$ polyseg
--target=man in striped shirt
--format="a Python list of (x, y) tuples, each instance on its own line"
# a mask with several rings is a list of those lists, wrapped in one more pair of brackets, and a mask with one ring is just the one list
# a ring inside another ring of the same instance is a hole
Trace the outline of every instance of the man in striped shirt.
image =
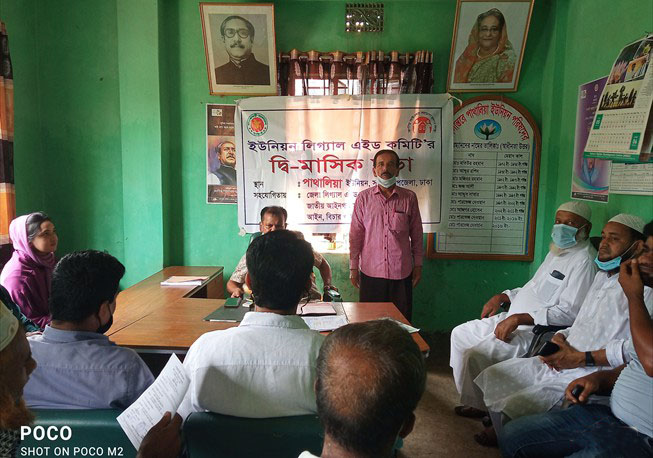
[(393, 302), (409, 321), (412, 314), (412, 290), (419, 282), (421, 278), (423, 247), (422, 223), (416, 195), (413, 191), (396, 186), (396, 181), (399, 171), (399, 158), (396, 152), (389, 150), (379, 150), (373, 160), (373, 171), (377, 185), (364, 190), (357, 197), (352, 218), (349, 237), (350, 245), (350, 278), (353, 285), (360, 289), (360, 302)]

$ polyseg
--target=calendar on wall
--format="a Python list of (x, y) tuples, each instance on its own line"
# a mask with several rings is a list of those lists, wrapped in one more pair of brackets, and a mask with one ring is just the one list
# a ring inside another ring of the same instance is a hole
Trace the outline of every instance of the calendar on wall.
[(653, 129), (647, 129), (650, 119), (651, 106), (653, 101), (653, 35), (649, 35), (628, 45), (622, 49), (613, 66), (600, 98), (598, 108), (594, 117), (584, 151), (584, 157), (611, 160), (617, 162), (645, 162), (649, 161), (653, 139)]

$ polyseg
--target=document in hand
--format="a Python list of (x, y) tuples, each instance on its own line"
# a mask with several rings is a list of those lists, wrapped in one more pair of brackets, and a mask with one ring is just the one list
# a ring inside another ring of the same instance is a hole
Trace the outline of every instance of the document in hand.
[(153, 425), (157, 423), (166, 412), (170, 412), (174, 415), (177, 411), (182, 401), (190, 383), (183, 366), (177, 356), (173, 353), (165, 367), (151, 386), (130, 406), (117, 417), (118, 422), (137, 451), (144, 437)]
[(208, 277), (206, 276), (172, 276), (165, 280), (160, 283), (161, 286), (197, 286), (202, 284)]

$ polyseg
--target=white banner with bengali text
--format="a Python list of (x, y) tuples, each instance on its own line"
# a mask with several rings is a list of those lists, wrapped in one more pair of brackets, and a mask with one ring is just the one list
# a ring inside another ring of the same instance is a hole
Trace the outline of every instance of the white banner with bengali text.
[(288, 223), (291, 227), (318, 233), (348, 232), (355, 199), (359, 192), (374, 185), (372, 158), (379, 149), (391, 149), (399, 153), (400, 169), (397, 185), (414, 191), (418, 197), (424, 232), (436, 232), (441, 224), (443, 203), (450, 198), (453, 152), (452, 120), (453, 108), (449, 94), (418, 94), (410, 95), (287, 97), (259, 97), (237, 101), (235, 127), (238, 158), (237, 162), (238, 210), (239, 226), (251, 233), (259, 230), (260, 212), (265, 206), (276, 205), (285, 207), (289, 214)]

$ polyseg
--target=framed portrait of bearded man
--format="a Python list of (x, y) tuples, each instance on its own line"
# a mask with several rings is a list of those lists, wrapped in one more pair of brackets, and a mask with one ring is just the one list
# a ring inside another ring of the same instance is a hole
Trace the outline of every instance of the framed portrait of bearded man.
[(448, 92), (513, 92), (517, 90), (521, 66), (525, 49), (534, 0), (506, 0), (497, 2), (472, 0), (458, 0), (451, 48), (447, 86)]
[(274, 20), (274, 5), (259, 3), (200, 3), (200, 9), (210, 93), (214, 95), (232, 94), (237, 95), (277, 95), (277, 77)]

